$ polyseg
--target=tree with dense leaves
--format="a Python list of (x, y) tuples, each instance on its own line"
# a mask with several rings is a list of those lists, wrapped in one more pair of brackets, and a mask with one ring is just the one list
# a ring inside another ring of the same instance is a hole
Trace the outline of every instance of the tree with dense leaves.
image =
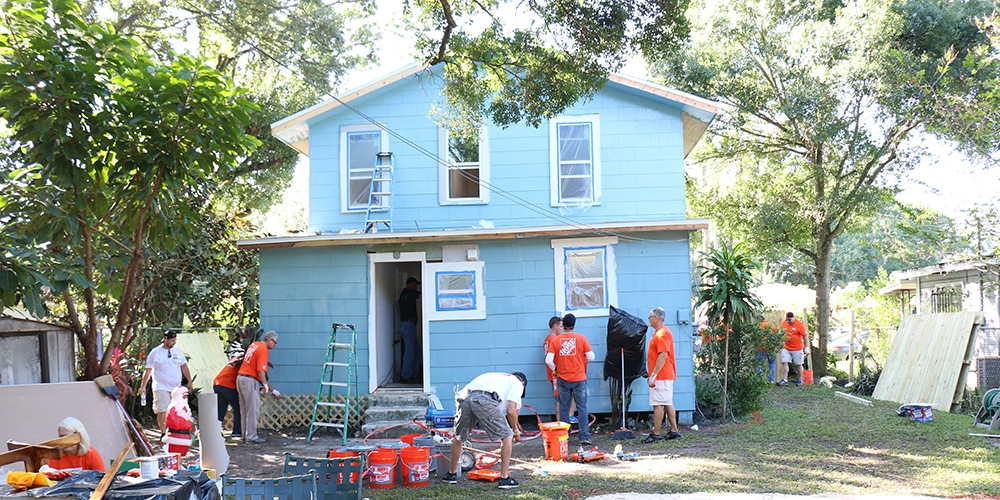
[[(10, 132), (11, 157), (4, 162), (5, 196), (0, 202), (0, 218), (4, 223), (4, 261), (17, 263), (0, 270), (3, 302), (18, 298), (34, 315), (45, 315), (42, 292), (62, 293), (71, 323), (85, 351), (85, 376), (92, 378), (105, 372), (126, 328), (135, 325), (140, 278), (151, 249), (171, 249), (192, 239), (214, 179), (252, 153), (259, 141), (245, 133), (253, 106), (226, 76), (185, 56), (167, 62), (151, 60), (132, 39), (116, 34), (111, 27), (85, 22), (74, 2), (62, 0), (25, 0), (6, 4), (0, 35), (0, 115)], [(106, 316), (98, 315), (98, 295), (109, 294), (118, 302), (115, 312)], [(106, 317), (109, 334), (101, 361), (96, 358)], [(75, 302), (82, 296), (83, 310)]]
[[(778, 0), (755, 0), (746, 2), (700, 2), (688, 13), (692, 35), (680, 51), (662, 53), (654, 65), (662, 82), (722, 103), (727, 111), (718, 117), (696, 158), (713, 170), (696, 195), (706, 197), (703, 215), (711, 217), (723, 233), (764, 253), (779, 245), (804, 255), (812, 263), (817, 295), (818, 348), (811, 350), (818, 377), (825, 374), (830, 306), (831, 266), (835, 239), (877, 212), (883, 199), (895, 193), (891, 184), (916, 163), (920, 147), (907, 142), (934, 112), (925, 96), (932, 92), (966, 91), (935, 76), (941, 57), (953, 44), (960, 49), (981, 38), (971, 19), (989, 10), (987, 2), (947, 2), (943, 0), (852, 0), (824, 2), (786, 2)], [(937, 16), (912, 23), (914, 14)]]

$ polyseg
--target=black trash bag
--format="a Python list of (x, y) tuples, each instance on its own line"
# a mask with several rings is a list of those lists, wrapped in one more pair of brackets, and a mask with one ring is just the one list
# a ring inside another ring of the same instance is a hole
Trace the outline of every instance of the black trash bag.
[[(151, 480), (132, 483), (123, 479), (124, 472), (120, 472), (112, 482), (104, 498), (118, 500), (219, 500), (220, 496), (211, 479), (202, 471), (179, 471), (176, 475), (170, 478), (163, 477)], [(35, 498), (54, 497), (74, 497), (80, 500), (87, 500), (100, 483), (105, 473), (98, 471), (82, 471), (60, 482), (56, 486), (29, 490), (28, 495)]]
[(622, 366), (623, 360), (622, 351), (624, 347), (624, 375), (626, 388), (637, 378), (647, 378), (647, 373), (645, 350), (645, 337), (648, 327), (643, 320), (610, 305), (607, 340), (607, 352), (604, 365), (604, 381), (610, 378), (621, 379), (623, 375)]

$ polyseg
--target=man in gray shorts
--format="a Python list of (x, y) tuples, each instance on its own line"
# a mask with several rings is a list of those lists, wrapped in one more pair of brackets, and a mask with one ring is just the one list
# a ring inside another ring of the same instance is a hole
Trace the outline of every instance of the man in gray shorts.
[(477, 377), (463, 388), (456, 396), (457, 411), (455, 429), (455, 437), (452, 442), (451, 450), (450, 471), (441, 478), (444, 483), (457, 484), (457, 472), (462, 451), (462, 443), (468, 441), (472, 430), (478, 424), (486, 433), (489, 440), (501, 442), (501, 478), (498, 482), (499, 489), (517, 488), (519, 483), (509, 475), (509, 464), (512, 451), (513, 439), (519, 439), (520, 433), (517, 420), (522, 398), (525, 394), (527, 381), (525, 375), (520, 372), (508, 373), (486, 373)]

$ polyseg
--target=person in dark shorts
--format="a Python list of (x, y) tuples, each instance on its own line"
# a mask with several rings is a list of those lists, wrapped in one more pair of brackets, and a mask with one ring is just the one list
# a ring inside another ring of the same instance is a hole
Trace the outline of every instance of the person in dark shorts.
[(457, 475), (463, 443), (469, 440), (472, 429), (478, 425), (484, 430), (491, 441), (501, 441), (501, 477), (497, 485), (502, 489), (516, 488), (520, 485), (515, 479), (509, 476), (509, 464), (512, 451), (513, 440), (520, 437), (517, 419), (522, 399), (526, 392), (527, 379), (522, 372), (508, 373), (486, 373), (477, 377), (463, 388), (456, 396), (457, 411), (454, 437), (451, 448), (450, 471), (441, 478), (444, 483), (457, 484), (458, 480)]

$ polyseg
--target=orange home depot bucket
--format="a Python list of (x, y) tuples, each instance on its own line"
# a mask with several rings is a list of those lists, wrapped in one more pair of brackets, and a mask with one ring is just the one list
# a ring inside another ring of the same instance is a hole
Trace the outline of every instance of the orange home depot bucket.
[(369, 486), (374, 489), (388, 489), (394, 487), (394, 471), (397, 459), (397, 452), (393, 449), (377, 449), (370, 452), (368, 456), (369, 469)]
[(402, 460), (403, 474), (403, 485), (407, 487), (418, 487), (427, 486), (429, 482), (430, 459), (429, 448), (425, 447), (400, 448), (400, 455)]
[[(359, 452), (346, 450), (347, 449), (330, 449), (328, 458), (359, 458)], [(358, 484), (358, 472), (351, 472), (349, 479), (349, 484)], [(344, 484), (343, 477), (343, 473), (338, 473), (337, 484)], [(360, 460), (351, 460), (349, 465), (356, 466), (360, 466)]]
[(561, 422), (550, 422), (539, 424), (543, 434), (543, 445), (546, 459), (555, 461), (560, 460), (564, 461), (568, 459), (568, 437), (570, 424)]
[(813, 370), (802, 370), (802, 374), (803, 384), (808, 385), (812, 385), (813, 383)]
[(426, 434), (408, 434), (400, 436), (400, 441), (401, 441), (411, 446), (415, 445), (414, 444), (414, 438), (420, 437), (424, 437)]

